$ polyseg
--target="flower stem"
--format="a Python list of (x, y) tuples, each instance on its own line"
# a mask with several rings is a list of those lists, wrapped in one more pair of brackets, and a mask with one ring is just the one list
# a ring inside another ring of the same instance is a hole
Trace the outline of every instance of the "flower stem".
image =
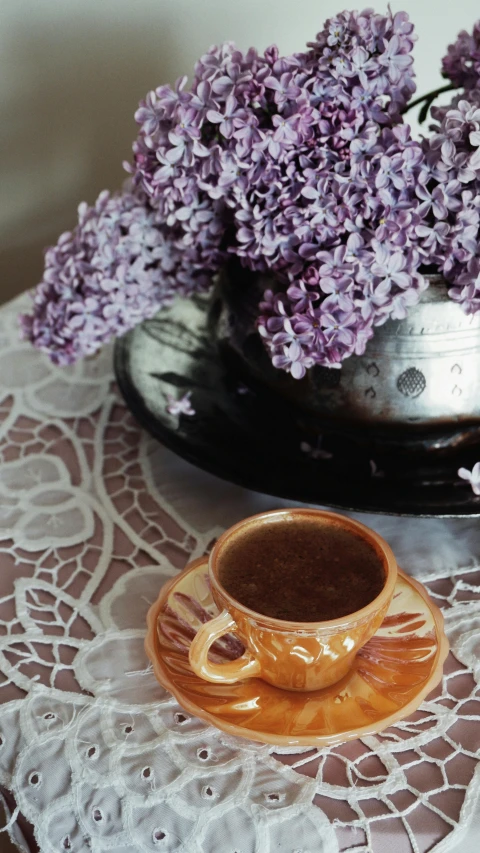
[(414, 107), (424, 102), (424, 105), (420, 111), (418, 120), (421, 124), (425, 120), (429, 110), (433, 102), (437, 96), (445, 92), (454, 90), (459, 88), (452, 83), (449, 83), (417, 98), (406, 105), (401, 112), (404, 114)]

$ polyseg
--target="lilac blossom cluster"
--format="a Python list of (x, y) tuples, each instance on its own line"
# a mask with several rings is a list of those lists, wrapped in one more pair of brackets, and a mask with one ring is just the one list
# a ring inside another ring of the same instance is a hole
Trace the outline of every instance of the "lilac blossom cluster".
[[(275, 273), (282, 289), (278, 295), (266, 292), (258, 326), (276, 366), (289, 370), (298, 379), (312, 363), (335, 365), (352, 352), (361, 352), (372, 333), (372, 325), (393, 316), (404, 316), (405, 307), (415, 302), (423, 280), (417, 275), (418, 255), (400, 240), (390, 254), (373, 242), (386, 210), (381, 198), (391, 183), (387, 173), (373, 185), (362, 164), (379, 160), (378, 152), (393, 156), (401, 142), (381, 128), (395, 123), (415, 88), (412, 70), (413, 27), (406, 14), (380, 16), (369, 10), (362, 13), (344, 12), (329, 21), (306, 52), (283, 58), (273, 46), (262, 55), (253, 50), (244, 55), (230, 44), (212, 50), (197, 63), (192, 88), (185, 92), (185, 78), (173, 90), (164, 86), (149, 94), (136, 115), (141, 130), (134, 147), (136, 180), (170, 226), (183, 227), (186, 237), (202, 241), (211, 221), (222, 221), (225, 227), (217, 248), (236, 255), (247, 268)], [(376, 263), (373, 278), (366, 268)]]
[(35, 288), (33, 314), (20, 317), (23, 336), (33, 342), (37, 348), (48, 353), (55, 364), (66, 365), (95, 352), (111, 338), (123, 334), (143, 320), (152, 316), (180, 290), (188, 294), (210, 284), (210, 278), (198, 264), (197, 252), (185, 252), (183, 246), (179, 248), (168, 229), (159, 224), (156, 212), (150, 209), (144, 197), (127, 191), (113, 198), (107, 191), (101, 193), (93, 208), (81, 203), (78, 213), (78, 224), (73, 232), (63, 233), (55, 246), (46, 251), (43, 281)]
[[(381, 324), (389, 317), (402, 320), (428, 284), (418, 270), (433, 265), (450, 284), (449, 294), (469, 314), (480, 309), (480, 98), (474, 103), (459, 98), (456, 106), (438, 111), (442, 118), (433, 135), (419, 143), (412, 141), (407, 125), (385, 130), (358, 149), (352, 141), (347, 188), (342, 197), (343, 211), (332, 207), (337, 216), (336, 236), (345, 228), (340, 244), (328, 252), (316, 245), (303, 244), (300, 251), (314, 262), (283, 294), (268, 292), (263, 306), (264, 318), (259, 328), (273, 353), (273, 363), (300, 378), (313, 363), (334, 365), (352, 352), (361, 353), (372, 334), (372, 326)], [(343, 174), (335, 169), (330, 182), (335, 199), (340, 198)], [(300, 191), (305, 194), (311, 192), (308, 183)]]
[(230, 43), (212, 49), (198, 61), (190, 90), (186, 78), (150, 92), (135, 114), (139, 127), (129, 190), (115, 198), (103, 193), (94, 208), (81, 207), (79, 226), (47, 252), (45, 275), (36, 292), (33, 315), (23, 318), (24, 334), (59, 363), (71, 362), (154, 313), (177, 292), (188, 294), (208, 286), (216, 273), (232, 255), (251, 270), (271, 273), (272, 282), (259, 307), (258, 327), (274, 365), (300, 379), (314, 363), (338, 368), (345, 357), (362, 353), (376, 326), (390, 318), (403, 319), (427, 285), (421, 266), (434, 264), (451, 284), (450, 294), (469, 313), (480, 307), (479, 217), (480, 139), (480, 89), (475, 89), (478, 25), (470, 39), (471, 58), (466, 54), (467, 37), (463, 33), (444, 61), (444, 73), (467, 89), (447, 107), (433, 112), (437, 122), (431, 137), (415, 142), (401, 116), (415, 89), (411, 51), (416, 40), (407, 13), (378, 15), (369, 9), (362, 12), (344, 12), (329, 20), (305, 52), (282, 58), (275, 46), (260, 54), (252, 48), (244, 54)]
[(452, 107), (432, 111), (441, 121), (430, 138), (424, 141), (425, 165), (417, 193), (422, 201), (420, 209), (423, 219), (417, 230), (421, 238), (425, 261), (435, 265), (451, 285), (449, 292), (450, 297), (460, 303), (465, 313), (470, 314), (476, 312), (480, 306), (480, 91), (468, 100), (461, 96), (456, 98)]
[(475, 23), (473, 30), (471, 34), (464, 30), (460, 32), (455, 43), (449, 45), (447, 53), (442, 62), (442, 72), (444, 77), (452, 81), (455, 86), (467, 90), (478, 89), (480, 80), (480, 21)]

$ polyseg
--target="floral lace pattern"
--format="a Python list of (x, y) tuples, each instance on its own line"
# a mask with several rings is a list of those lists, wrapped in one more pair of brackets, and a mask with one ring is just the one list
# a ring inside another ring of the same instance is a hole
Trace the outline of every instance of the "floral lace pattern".
[(66, 369), (57, 369), (17, 337), (16, 314), (28, 306), (25, 295), (0, 311), (0, 556), (0, 784), (13, 792), (20, 812), (33, 824), (42, 851), (158, 851), (198, 853), (335, 853), (339, 850), (384, 851), (387, 841), (393, 852), (454, 849), (478, 808), (480, 721), (480, 535), (473, 522), (367, 518), (391, 542), (404, 568), (426, 581), (434, 599), (443, 608), (453, 653), (447, 661), (443, 683), (413, 716), (380, 734), (328, 749), (280, 749), (230, 737), (189, 716), (156, 682), (144, 652), (145, 616), (161, 585), (193, 558), (202, 554), (222, 529), (243, 516), (283, 503), (220, 481), (179, 460), (140, 431), (114, 388), (110, 351)]

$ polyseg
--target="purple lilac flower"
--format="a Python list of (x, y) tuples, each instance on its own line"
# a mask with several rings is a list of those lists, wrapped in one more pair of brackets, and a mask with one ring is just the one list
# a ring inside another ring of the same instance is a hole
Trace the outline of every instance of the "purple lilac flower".
[(192, 416), (196, 414), (196, 412), (191, 403), (191, 392), (188, 392), (177, 400), (172, 394), (167, 394), (167, 404), (166, 409), (168, 413), (174, 416), (179, 415)]
[(448, 52), (442, 61), (442, 68), (443, 76), (451, 80), (457, 87), (465, 89), (473, 89), (478, 88), (480, 79), (480, 21), (474, 25), (472, 35), (462, 30), (458, 36), (456, 42), (448, 47)]
[[(328, 166), (322, 171), (304, 170), (306, 182), (300, 192), (306, 202), (289, 220), (300, 224), (309, 242), (298, 243), (298, 256), (308, 265), (308, 282), (287, 272), (292, 283), (286, 292), (289, 302), (278, 300), (268, 303), (259, 320), (264, 339), (276, 364), (282, 367), (284, 354), (277, 348), (276, 336), (270, 329), (271, 320), (278, 312), (291, 318), (291, 329), (303, 335), (302, 346), (317, 364), (335, 366), (350, 354), (362, 352), (373, 333), (373, 326), (383, 323), (390, 316), (397, 319), (403, 318), (410, 307), (416, 303), (426, 283), (418, 271), (422, 258), (420, 250), (421, 236), (415, 231), (422, 219), (418, 211), (421, 202), (416, 195), (417, 178), (424, 166), (424, 155), (421, 145), (411, 139), (408, 128), (400, 132), (376, 129), (376, 145), (365, 147), (349, 164), (344, 160), (333, 169)], [(322, 223), (312, 223), (323, 201), (335, 214), (337, 223), (329, 242)], [(395, 163), (397, 181), (386, 187), (382, 177), (391, 163)], [(290, 243), (290, 256), (294, 255), (296, 248), (293, 239)], [(312, 277), (312, 269), (319, 271)]]
[(47, 352), (54, 363), (66, 365), (95, 352), (107, 341), (123, 334), (143, 320), (152, 316), (171, 299), (179, 289), (189, 292), (208, 285), (210, 280), (202, 267), (196, 267), (196, 250), (180, 249), (164, 226), (157, 225), (156, 214), (142, 197), (129, 192), (113, 197), (103, 191), (92, 208), (83, 203), (79, 208), (79, 222), (74, 231), (62, 234), (56, 245), (46, 251), (44, 275), (34, 294), (32, 314), (21, 317), (22, 335), (43, 351)]
[(307, 369), (313, 365), (313, 358), (307, 354), (305, 350), (297, 340), (291, 343), (283, 346), (283, 353), (274, 355), (272, 359), (274, 366), (285, 370), (290, 373), (296, 379), (300, 379), (304, 377)]
[(419, 237), (419, 251), (426, 262), (435, 264), (451, 285), (449, 294), (468, 315), (480, 310), (480, 267), (477, 259), (480, 254), (479, 233), (480, 183), (480, 95), (470, 92), (468, 101), (463, 93), (455, 97), (450, 106), (432, 111), (438, 123), (433, 126), (433, 135), (423, 143), (425, 158), (416, 192), (422, 203), (419, 210), (422, 218), (415, 228)]
[(453, 300), (459, 302), (466, 314), (472, 314), (477, 312), (480, 308), (480, 259), (476, 257), (472, 257), (469, 261), (466, 268), (459, 273), (455, 278), (455, 286), (450, 289), (450, 295)]
[[(367, 109), (369, 116), (377, 121), (380, 115), (383, 123), (388, 124), (386, 114), (395, 114), (406, 102), (414, 91), (411, 53), (416, 37), (413, 33), (413, 26), (404, 12), (383, 17), (368, 9), (361, 13), (355, 12), (344, 12), (327, 22), (324, 29), (310, 46), (318, 58), (319, 68), (327, 74), (335, 68), (336, 85), (331, 81), (333, 93), (347, 106), (354, 90), (359, 88), (373, 97)], [(385, 110), (384, 96), (390, 99)], [(340, 34), (332, 42), (332, 32)]]
[(480, 462), (476, 462), (471, 471), (463, 467), (458, 469), (458, 476), (463, 479), (470, 483), (472, 490), (476, 496), (480, 495)]

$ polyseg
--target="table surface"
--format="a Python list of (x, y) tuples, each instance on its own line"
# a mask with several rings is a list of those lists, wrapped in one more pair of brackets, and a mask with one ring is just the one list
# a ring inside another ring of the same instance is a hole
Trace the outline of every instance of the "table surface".
[(0, 785), (12, 796), (10, 837), (22, 849), (28, 849), (15, 820), (18, 811), (33, 826), (40, 851), (184, 851), (190, 853), (334, 853), (338, 851), (406, 853), (468, 851), (479, 823), (480, 671), (480, 526), (478, 521), (357, 516), (389, 540), (403, 569), (422, 580), (444, 612), (451, 649), (442, 683), (413, 716), (382, 733), (328, 749), (280, 749), (230, 737), (185, 713), (155, 680), (143, 649), (146, 611), (163, 583), (204, 551), (225, 527), (252, 513), (285, 505), (282, 501), (243, 490), (204, 473), (174, 456), (140, 430), (114, 387), (111, 348), (76, 366), (59, 370), (17, 338), (16, 316), (29, 299), (25, 295), (0, 309), (0, 703)]

